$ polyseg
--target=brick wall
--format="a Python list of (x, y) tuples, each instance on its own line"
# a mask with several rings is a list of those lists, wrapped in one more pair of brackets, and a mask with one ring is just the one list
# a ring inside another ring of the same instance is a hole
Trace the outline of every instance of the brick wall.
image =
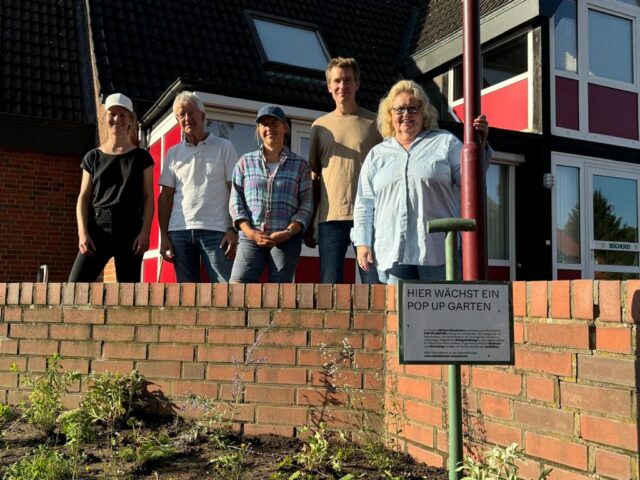
[(0, 281), (35, 281), (38, 267), (43, 264), (49, 265), (49, 281), (63, 281), (67, 279), (77, 251), (77, 230), (75, 216), (75, 206), (81, 180), (80, 158), (75, 156), (65, 156), (47, 155), (36, 151), (0, 149), (0, 163), (2, 167), (0, 174)]
[[(434, 465), (447, 465), (446, 366), (398, 366), (395, 288), (382, 286), (326, 285), (95, 284), (0, 284), (0, 400), (15, 403), (25, 396), (16, 377), (9, 372), (12, 362), (32, 371), (43, 371), (46, 356), (59, 351), (66, 366), (84, 372), (108, 370), (127, 372), (136, 367), (179, 406), (187, 391), (205, 394), (221, 401), (230, 400), (236, 374), (242, 375), (247, 386), (237, 417), (249, 432), (271, 432), (293, 435), (297, 426), (313, 423), (321, 413), (331, 424), (349, 429), (358, 426), (348, 402), (360, 401), (373, 412), (382, 411), (379, 402), (384, 392), (386, 413), (402, 412), (400, 445), (413, 456)], [(638, 378), (638, 324), (640, 320), (640, 281), (627, 282), (579, 280), (572, 281), (513, 283), (516, 363), (513, 367), (463, 367), (466, 446), (473, 454), (489, 445), (517, 442), (524, 447), (529, 460), (520, 470), (524, 479), (535, 478), (542, 467), (554, 467), (553, 480), (571, 480), (605, 478), (638, 480)], [(337, 356), (346, 337), (355, 350), (338, 376), (330, 379), (323, 375), (323, 364)], [(260, 336), (259, 346), (251, 358), (265, 360), (239, 369), (234, 365), (245, 356)], [(343, 383), (364, 393), (350, 397), (345, 394)], [(387, 415), (390, 426), (399, 416)]]
[[(515, 282), (513, 287), (516, 364), (511, 367), (462, 367), (465, 446), (471, 454), (494, 444), (505, 446), (515, 441), (525, 449), (530, 460), (520, 468), (523, 478), (536, 478), (541, 468), (551, 467), (555, 470), (551, 478), (571, 480), (602, 478), (638, 479), (638, 441), (640, 434), (638, 423), (638, 324), (640, 320), (640, 282), (578, 280), (547, 282)], [(447, 466), (447, 366), (398, 366), (397, 345), (397, 317), (392, 310), (387, 317), (386, 347), (389, 363), (388, 384), (396, 383), (397, 401), (403, 406), (407, 421), (402, 441), (407, 451), (417, 458), (434, 465)]]

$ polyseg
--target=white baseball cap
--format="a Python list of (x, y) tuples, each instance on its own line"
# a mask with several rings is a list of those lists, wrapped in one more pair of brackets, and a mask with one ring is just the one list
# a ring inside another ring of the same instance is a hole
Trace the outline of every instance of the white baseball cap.
[(115, 106), (119, 106), (125, 108), (133, 114), (134, 113), (133, 109), (133, 105), (131, 99), (125, 95), (120, 93), (113, 93), (106, 98), (104, 105), (107, 110)]

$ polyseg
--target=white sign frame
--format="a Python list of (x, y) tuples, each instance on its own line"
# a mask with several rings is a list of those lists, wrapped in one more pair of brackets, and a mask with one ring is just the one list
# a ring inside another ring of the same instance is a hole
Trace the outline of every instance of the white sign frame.
[(416, 364), (463, 365), (484, 364), (511, 365), (515, 364), (512, 288), (511, 282), (427, 282), (419, 280), (399, 281), (397, 292), (399, 319), (399, 364)]

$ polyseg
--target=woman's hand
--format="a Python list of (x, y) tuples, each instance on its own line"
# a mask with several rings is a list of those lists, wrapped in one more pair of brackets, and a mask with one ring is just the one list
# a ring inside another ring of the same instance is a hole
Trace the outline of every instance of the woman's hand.
[(79, 251), (84, 255), (88, 256), (92, 256), (95, 254), (96, 250), (95, 244), (88, 234), (79, 234)]
[(287, 241), (291, 239), (291, 235), (288, 230), (284, 230), (280, 231), (274, 232), (270, 234), (270, 237), (273, 241), (275, 245), (278, 245)]
[(371, 266), (374, 262), (373, 252), (370, 247), (364, 245), (360, 245), (356, 247), (358, 264), (361, 269), (366, 272), (369, 272)]
[(255, 242), (259, 246), (265, 248), (273, 248), (276, 244), (269, 234), (258, 230), (252, 230), (249, 239)]
[(132, 249), (135, 255), (141, 256), (148, 250), (149, 246), (149, 233), (144, 230), (139, 233), (139, 234), (136, 238), (133, 243)]
[(474, 120), (473, 125), (475, 129), (480, 133), (481, 139), (482, 148), (484, 148), (486, 144), (489, 132), (489, 125), (485, 115), (483, 114)]

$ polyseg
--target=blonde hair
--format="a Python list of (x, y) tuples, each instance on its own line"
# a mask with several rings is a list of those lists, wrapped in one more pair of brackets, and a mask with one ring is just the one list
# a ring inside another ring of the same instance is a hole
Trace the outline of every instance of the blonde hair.
[(330, 84), (330, 77), (332, 69), (336, 67), (343, 68), (351, 68), (356, 83), (360, 83), (360, 70), (358, 65), (355, 59), (351, 57), (346, 58), (344, 57), (336, 57), (331, 59), (326, 68), (325, 73), (327, 84)]
[(205, 106), (203, 102), (194, 92), (187, 91), (183, 91), (177, 95), (174, 100), (172, 110), (175, 112), (177, 106), (185, 105), (191, 103), (195, 105), (199, 111), (205, 113), (206, 111)]
[(420, 107), (423, 119), (422, 126), (424, 130), (430, 130), (438, 128), (438, 112), (430, 102), (428, 97), (420, 85), (410, 80), (401, 80), (391, 87), (387, 94), (381, 101), (378, 108), (377, 123), (378, 129), (384, 138), (393, 137), (396, 133), (393, 126), (391, 109), (393, 102), (398, 94), (405, 92), (409, 93), (420, 102)]

